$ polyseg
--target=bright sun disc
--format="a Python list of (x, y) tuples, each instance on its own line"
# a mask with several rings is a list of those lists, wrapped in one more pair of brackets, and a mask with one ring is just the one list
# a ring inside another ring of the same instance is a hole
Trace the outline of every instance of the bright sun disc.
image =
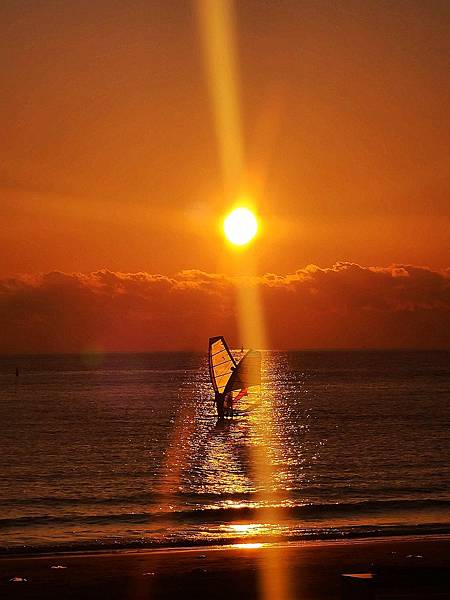
[(244, 245), (253, 239), (257, 232), (258, 228), (258, 224), (255, 216), (251, 211), (246, 208), (241, 207), (234, 210), (227, 216), (224, 222), (224, 230), (226, 238), (233, 244), (238, 245)]

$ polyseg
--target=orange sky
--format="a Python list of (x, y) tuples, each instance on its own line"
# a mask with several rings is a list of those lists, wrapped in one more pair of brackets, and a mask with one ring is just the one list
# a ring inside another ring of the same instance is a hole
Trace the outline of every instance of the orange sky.
[[(217, 139), (195, 4), (177, 0), (113, 2), (3, 1), (0, 7), (0, 65), (3, 79), (0, 118), (0, 279), (53, 271), (85, 273), (106, 269), (114, 273), (159, 273), (172, 278), (185, 269), (233, 276), (237, 262), (221, 239), (218, 223), (235, 199), (224, 195)], [(450, 4), (445, 0), (341, 0), (282, 1), (240, 0), (235, 5), (239, 104), (243, 134), (243, 174), (241, 188), (252, 197), (261, 217), (263, 231), (250, 251), (254, 274), (276, 273), (284, 277), (312, 263), (328, 269), (341, 260), (376, 268), (397, 264), (424, 266), (441, 273), (450, 263), (449, 249), (450, 47)]]
[[(195, 13), (192, 3), (166, 0), (159, 2), (24, 2), (5, 0), (0, 9), (2, 86), (0, 188), (0, 276), (47, 270), (90, 271), (97, 269), (175, 273), (187, 267), (214, 271), (224, 268), (223, 247), (213, 227), (232, 200), (222, 197), (218, 153)], [(370, 265), (409, 263), (443, 268), (449, 264), (448, 242), (450, 117), (449, 88), (450, 4), (446, 1), (290, 1), (268, 2), (239, 0), (236, 13), (240, 87), (247, 189), (259, 191), (256, 200), (267, 226), (257, 248), (258, 272), (289, 272), (312, 262), (326, 266), (343, 259)]]

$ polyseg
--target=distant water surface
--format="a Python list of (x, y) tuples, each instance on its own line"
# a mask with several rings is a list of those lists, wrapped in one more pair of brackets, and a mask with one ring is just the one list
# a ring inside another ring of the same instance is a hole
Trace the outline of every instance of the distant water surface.
[[(245, 399), (232, 422), (217, 427), (205, 354), (185, 353), (113, 354), (88, 356), (65, 355), (0, 357), (0, 550), (7, 551), (261, 541), (272, 539), (293, 539), (450, 532), (450, 352), (268, 352), (263, 354), (263, 383), (260, 391)], [(272, 474), (270, 482), (259, 481), (254, 463), (254, 448), (265, 448)], [(278, 522), (266, 521), (264, 488), (270, 486)]]

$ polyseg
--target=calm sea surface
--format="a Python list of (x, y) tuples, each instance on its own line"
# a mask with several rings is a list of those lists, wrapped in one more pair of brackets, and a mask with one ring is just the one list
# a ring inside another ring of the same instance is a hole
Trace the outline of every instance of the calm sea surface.
[(450, 354), (446, 352), (354, 352), (264, 352), (262, 390), (245, 399), (232, 422), (217, 426), (205, 354), (181, 353), (115, 354), (82, 357), (73, 355), (0, 357), (0, 551), (5, 551), (236, 542), (250, 542), (280, 539), (386, 535), (407, 533), (450, 532)]

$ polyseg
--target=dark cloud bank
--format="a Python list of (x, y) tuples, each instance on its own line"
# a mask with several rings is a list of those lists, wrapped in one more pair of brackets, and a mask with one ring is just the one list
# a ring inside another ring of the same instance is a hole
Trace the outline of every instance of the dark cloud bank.
[(330, 268), (312, 266), (284, 276), (269, 274), (243, 281), (222, 275), (187, 270), (173, 278), (145, 273), (123, 274), (104, 270), (89, 274), (54, 273), (0, 280), (0, 353), (81, 352), (92, 350), (173, 350), (204, 349), (210, 335), (224, 333), (234, 344), (240, 344), (237, 317), (237, 286), (257, 287), (261, 301), (269, 348), (450, 348), (450, 270), (436, 271), (421, 267), (398, 265), (385, 268), (365, 267), (352, 263), (339, 263)]

